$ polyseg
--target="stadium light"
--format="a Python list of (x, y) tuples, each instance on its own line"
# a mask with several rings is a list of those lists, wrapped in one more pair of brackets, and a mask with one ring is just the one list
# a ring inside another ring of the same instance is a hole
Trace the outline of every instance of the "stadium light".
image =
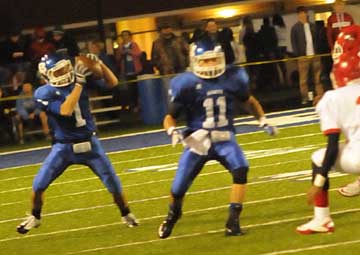
[(229, 18), (234, 16), (238, 13), (237, 12), (235, 9), (223, 9), (217, 12), (217, 16), (224, 18)]

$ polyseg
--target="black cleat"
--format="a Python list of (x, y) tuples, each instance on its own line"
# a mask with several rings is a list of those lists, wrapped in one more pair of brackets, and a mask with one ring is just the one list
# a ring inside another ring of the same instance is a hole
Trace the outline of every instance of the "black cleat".
[(163, 221), (158, 230), (158, 234), (160, 238), (164, 239), (170, 236), (173, 228), (175, 225), (178, 219), (180, 218), (181, 214), (177, 216), (176, 216), (171, 212), (170, 211), (166, 219)]
[(241, 230), (239, 222), (239, 220), (229, 219), (226, 224), (225, 229), (225, 236), (238, 236), (246, 234)]

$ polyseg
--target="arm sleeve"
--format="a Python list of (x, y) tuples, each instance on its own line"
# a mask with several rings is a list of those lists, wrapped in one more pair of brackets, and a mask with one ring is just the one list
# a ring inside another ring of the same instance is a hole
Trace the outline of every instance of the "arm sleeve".
[(43, 111), (48, 112), (50, 112), (57, 115), (60, 115), (60, 112), (61, 106), (63, 102), (60, 97), (51, 97), (48, 92), (42, 89), (40, 90), (36, 90), (34, 96), (37, 107)]
[(331, 169), (333, 165), (334, 165), (338, 154), (339, 146), (339, 140), (340, 134), (338, 133), (328, 134), (328, 139), (326, 151), (325, 156), (323, 161), (322, 166), (320, 170), (320, 174), (325, 177), (327, 177), (328, 173)]
[(237, 97), (239, 101), (244, 102), (248, 101), (249, 97), (250, 99), (249, 81), (250, 83), (249, 77), (245, 69), (242, 68), (237, 72), (236, 77), (236, 83), (237, 88), (236, 93), (236, 97)]
[(182, 112), (182, 111), (184, 108), (182, 104), (174, 102), (170, 102), (169, 104), (168, 113), (170, 115), (175, 119), (177, 119), (180, 115)]

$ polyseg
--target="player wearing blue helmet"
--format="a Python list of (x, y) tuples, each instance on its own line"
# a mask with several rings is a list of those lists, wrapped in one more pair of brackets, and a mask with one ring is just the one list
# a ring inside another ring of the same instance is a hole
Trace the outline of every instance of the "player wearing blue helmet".
[(50, 128), (53, 138), (53, 142), (51, 150), (40, 169), (33, 182), (32, 201), (32, 213), (17, 227), (17, 231), (22, 234), (26, 233), (31, 229), (40, 226), (41, 212), (43, 201), (43, 195), (48, 186), (67, 169), (70, 165), (77, 164), (82, 164), (88, 166), (101, 180), (108, 190), (113, 196), (114, 201), (119, 208), (124, 222), (130, 227), (136, 226), (138, 223), (135, 217), (131, 213), (128, 205), (123, 193), (120, 181), (114, 169), (104, 151), (95, 133), (96, 127), (90, 112), (88, 90), (90, 83), (101, 86), (113, 87), (117, 85), (118, 81), (114, 74), (94, 55), (89, 55), (89, 57), (98, 62), (102, 70), (104, 79), (95, 80), (90, 78), (92, 74), (91, 70), (82, 62), (78, 61), (73, 65), (70, 59), (58, 53), (54, 53), (43, 56), (38, 66), (39, 71), (48, 83), (36, 89), (34, 96), (36, 102), (39, 108), (43, 110), (47, 113)]
[[(171, 233), (174, 226), (182, 214), (182, 203), (186, 192), (207, 161), (212, 160), (217, 160), (232, 174), (233, 180), (230, 199), (229, 216), (226, 222), (225, 235), (239, 235), (243, 234), (240, 227), (239, 219), (245, 194), (245, 189), (247, 181), (248, 163), (241, 148), (237, 143), (235, 137), (235, 129), (233, 124), (234, 112), (234, 101), (239, 100), (251, 111), (270, 135), (276, 135), (276, 128), (266, 124), (266, 119), (262, 108), (258, 101), (250, 94), (248, 76), (244, 69), (233, 66), (226, 67), (224, 53), (219, 45), (207, 40), (203, 40), (193, 44), (190, 51), (191, 71), (176, 76), (171, 82), (171, 101), (169, 113), (165, 116), (163, 124), (166, 131), (172, 138), (172, 144), (182, 141), (185, 145), (185, 149), (179, 161), (177, 172), (171, 188), (171, 198), (168, 215), (159, 228), (158, 234), (160, 238), (167, 238)], [(182, 112), (186, 115), (187, 126), (182, 135), (176, 129), (176, 120)]]

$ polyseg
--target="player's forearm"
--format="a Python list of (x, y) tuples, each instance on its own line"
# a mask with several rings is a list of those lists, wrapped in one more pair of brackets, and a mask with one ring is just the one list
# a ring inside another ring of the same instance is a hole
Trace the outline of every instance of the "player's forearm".
[(256, 98), (252, 96), (251, 95), (246, 103), (246, 105), (251, 114), (259, 121), (265, 117), (265, 115), (262, 107)]
[(82, 86), (78, 84), (76, 84), (70, 94), (62, 104), (60, 108), (60, 114), (64, 116), (71, 116), (73, 113), (75, 107), (79, 100), (82, 90)]
[(164, 128), (167, 132), (168, 133), (173, 129), (176, 127), (176, 122), (175, 118), (174, 118), (169, 114), (167, 114), (164, 119), (163, 122), (163, 126)]
[(111, 88), (116, 86), (117, 84), (118, 86), (118, 80), (114, 73), (103, 63), (100, 63), (102, 70), (104, 74), (104, 78), (107, 85), (107, 86)]
[(328, 135), (328, 141), (325, 156), (322, 164), (321, 171), (321, 175), (325, 177), (327, 177), (328, 172), (330, 171), (332, 167), (335, 163), (338, 154), (339, 148), (339, 142), (340, 134), (336, 133), (337, 134), (332, 134)]

